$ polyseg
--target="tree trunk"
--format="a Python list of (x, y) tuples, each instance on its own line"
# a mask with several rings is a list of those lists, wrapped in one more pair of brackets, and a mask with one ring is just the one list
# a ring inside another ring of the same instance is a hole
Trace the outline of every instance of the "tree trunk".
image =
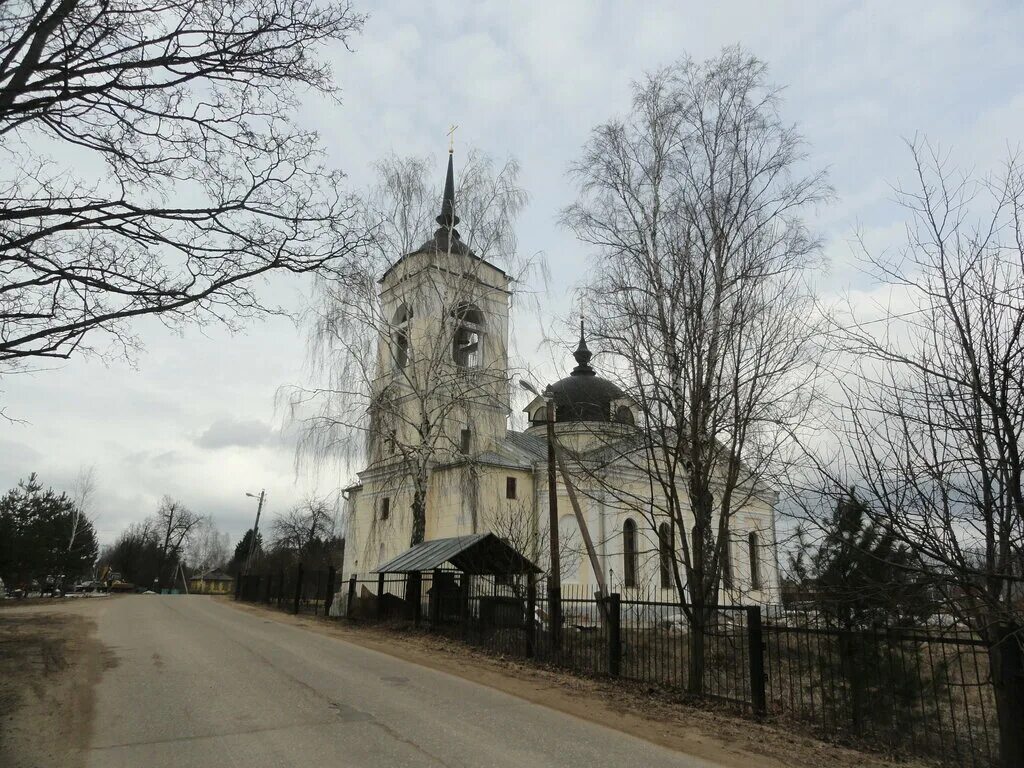
[(426, 505), (426, 494), (418, 489), (414, 494), (413, 502), (411, 506), (412, 516), (412, 530), (410, 540), (410, 547), (425, 541)]
[(1000, 764), (1005, 768), (1018, 768), (1024, 765), (1024, 651), (1020, 634), (1022, 627), (1005, 624), (998, 626), (996, 642), (989, 650), (990, 668), (994, 690), (999, 731), (999, 742)]
[(704, 692), (705, 646), (705, 638), (707, 627), (707, 617), (703, 601), (695, 601), (692, 607), (692, 619), (690, 629), (690, 643), (688, 663), (687, 693), (696, 696), (702, 696)]

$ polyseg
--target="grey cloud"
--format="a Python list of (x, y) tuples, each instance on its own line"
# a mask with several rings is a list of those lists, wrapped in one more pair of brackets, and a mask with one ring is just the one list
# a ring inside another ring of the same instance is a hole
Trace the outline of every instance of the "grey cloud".
[(28, 445), (14, 440), (0, 439), (0, 471), (5, 476), (28, 476), (31, 472), (40, 469), (35, 465), (43, 458), (41, 453)]
[(244, 420), (228, 417), (216, 421), (207, 428), (195, 441), (198, 446), (210, 449), (218, 449), (235, 446), (244, 447), (258, 447), (274, 441), (274, 433), (270, 426), (260, 420)]

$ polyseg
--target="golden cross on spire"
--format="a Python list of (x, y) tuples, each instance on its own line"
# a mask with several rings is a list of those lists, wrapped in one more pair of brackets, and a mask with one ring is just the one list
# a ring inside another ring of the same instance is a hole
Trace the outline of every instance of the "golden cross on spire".
[(449, 140), (450, 138), (449, 152), (453, 154), (454, 146), (454, 134), (459, 125), (452, 124), (448, 132)]

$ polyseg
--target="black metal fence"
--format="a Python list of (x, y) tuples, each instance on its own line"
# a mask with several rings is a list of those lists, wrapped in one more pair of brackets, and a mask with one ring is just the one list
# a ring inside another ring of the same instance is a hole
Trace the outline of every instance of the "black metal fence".
[(242, 574), (236, 581), (235, 599), (270, 605), (296, 613), (329, 616), (336, 590), (336, 572), (333, 567), (326, 570), (305, 570), (301, 565), (296, 568), (257, 574)]
[(998, 765), (998, 731), (993, 688), (990, 682), (988, 652), (985, 643), (965, 630), (933, 627), (848, 629), (837, 625), (835, 620), (814, 610), (776, 610), (767, 612), (763, 626), (768, 711), (813, 724), (819, 732), (835, 736), (852, 735), (864, 742), (886, 746), (895, 753), (928, 757), (947, 764), (985, 768)]
[(408, 575), (386, 574), (355, 575), (337, 583), (333, 572), (304, 572), (298, 569), (290, 573), (251, 575), (238, 580), (237, 598), (273, 604), (291, 611), (331, 615), (332, 600), (338, 601), (334, 614), (358, 621), (411, 621), (496, 653), (553, 664), (584, 675), (615, 677), (673, 689), (731, 704), (757, 716), (798, 723), (826, 737), (882, 748), (893, 754), (926, 757), (949, 765), (989, 768), (998, 764), (998, 732), (985, 643), (965, 632), (937, 628), (846, 630), (819, 612), (770, 609), (757, 606), (717, 606), (709, 611), (702, 630), (697, 633), (682, 606), (636, 590), (599, 600), (583, 586), (562, 585), (560, 630), (553, 630), (547, 589), (520, 575), (494, 578), (447, 571)]

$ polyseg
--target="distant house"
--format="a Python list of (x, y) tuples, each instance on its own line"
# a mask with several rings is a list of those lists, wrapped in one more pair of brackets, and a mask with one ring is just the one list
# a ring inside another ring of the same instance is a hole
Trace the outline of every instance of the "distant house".
[(189, 592), (197, 594), (228, 594), (233, 591), (235, 578), (218, 567), (202, 574), (196, 575), (189, 579)]

